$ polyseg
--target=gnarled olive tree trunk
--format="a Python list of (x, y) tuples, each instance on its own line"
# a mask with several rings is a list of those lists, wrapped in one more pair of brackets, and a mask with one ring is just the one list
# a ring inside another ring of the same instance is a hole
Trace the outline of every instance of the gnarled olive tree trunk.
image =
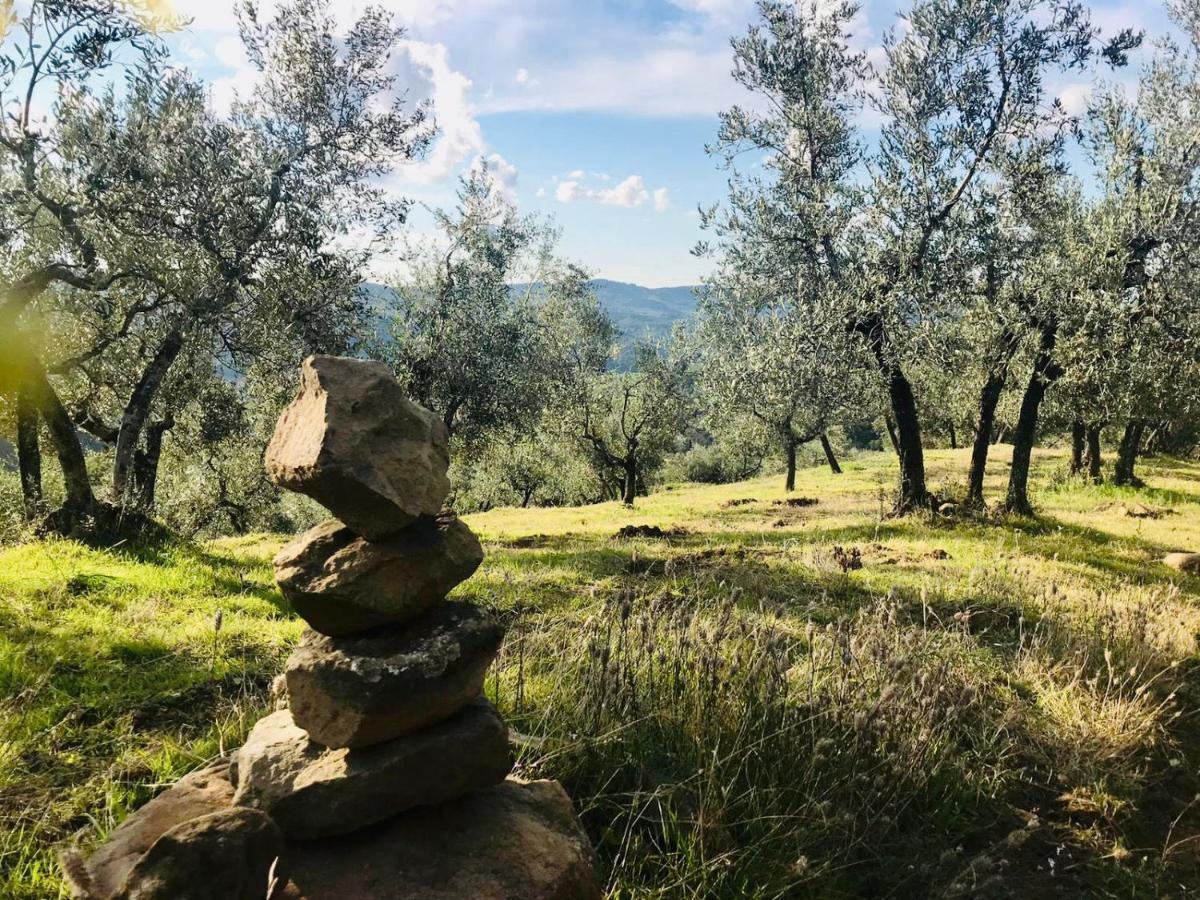
[(32, 522), (41, 514), (43, 504), (42, 481), (42, 466), (39, 433), (39, 418), (35, 403), (26, 384), (18, 385), (16, 400), (16, 419), (18, 462), (25, 518), (27, 522)]
[[(184, 346), (184, 338), (180, 329), (173, 329), (163, 341), (150, 363), (143, 372), (125, 407), (116, 440), (111, 491), (112, 501), (123, 506), (133, 505), (138, 502), (131, 477), (135, 464), (139, 445), (151, 405), (171, 366), (178, 357)], [(158, 456), (157, 452), (153, 458), (156, 466)], [(159, 449), (161, 449), (161, 435), (159, 435)]]
[(624, 463), (624, 470), (622, 500), (625, 505), (632, 506), (636, 498), (638, 471), (636, 455), (631, 453)]
[(899, 494), (896, 506), (897, 512), (906, 512), (929, 505), (929, 497), (926, 482), (919, 414), (912, 386), (893, 354), (882, 317), (876, 314), (854, 324), (853, 329), (864, 337), (880, 372), (886, 380), (891, 413), (896, 429), (895, 442), (900, 464), (900, 477)]
[(158, 469), (165, 433), (175, 426), (174, 417), (170, 414), (162, 420), (146, 427), (145, 449), (136, 452), (133, 474), (139, 507), (146, 512), (152, 511), (155, 503)]
[(828, 464), (833, 474), (842, 474), (842, 470), (831, 445), (826, 432), (822, 431), (819, 435), (820, 443)]
[(1101, 432), (1103, 427), (1101, 423), (1093, 423), (1087, 426), (1085, 440), (1086, 445), (1085, 460), (1088, 480), (1097, 484), (1103, 481), (1102, 470)]
[(1114, 484), (1125, 486), (1142, 484), (1134, 472), (1137, 459), (1145, 426), (1144, 420), (1132, 419), (1126, 425), (1118, 449), (1118, 455), (1114, 470)]
[(784, 447), (786, 462), (785, 491), (790, 492), (794, 491), (795, 487), (797, 464), (797, 456), (798, 440), (790, 434), (785, 438)]
[(74, 519), (88, 515), (94, 510), (96, 503), (87, 470), (83, 451), (74, 424), (42, 368), (35, 360), (27, 360), (24, 369), (24, 381), (30, 397), (45, 424), (63, 474), (68, 517)]
[(1061, 376), (1063, 371), (1054, 358), (1057, 335), (1057, 322), (1050, 321), (1043, 324), (1040, 330), (1039, 348), (1030, 379), (1023, 396), (1017, 427), (1013, 437), (1013, 454), (1006, 503), (1008, 511), (1030, 516), (1033, 511), (1028, 496), (1028, 479), (1033, 446), (1036, 438), (1038, 418), (1041, 404), (1049, 387)]
[(1019, 336), (1011, 330), (1006, 330), (1002, 335), (999, 355), (989, 372), (980, 393), (978, 421), (972, 447), (971, 462), (968, 477), (967, 504), (981, 506), (984, 502), (983, 488), (987, 462), (995, 423), (995, 413), (1007, 382), (1011, 361), (1019, 344)]
[(1086, 426), (1082, 421), (1076, 420), (1072, 423), (1071, 436), (1071, 452), (1069, 473), (1074, 477), (1083, 471), (1086, 439)]

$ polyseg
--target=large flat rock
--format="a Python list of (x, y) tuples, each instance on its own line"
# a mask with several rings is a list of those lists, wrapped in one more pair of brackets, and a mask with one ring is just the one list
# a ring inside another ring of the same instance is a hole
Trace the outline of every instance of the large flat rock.
[(133, 866), (117, 896), (118, 900), (264, 900), (270, 892), (270, 885), (276, 877), (282, 884), (285, 871), (281, 860), (284, 844), (282, 833), (266, 814), (252, 809), (229, 808), (181, 823), (163, 834)]
[(409, 624), (378, 629), (360, 637), (332, 638), (307, 630), (287, 662), (286, 675), (290, 710), (297, 724), (315, 741), (331, 748), (370, 746), (422, 729), (455, 713), (479, 695), (488, 667), (499, 649), (504, 630), (495, 620), (471, 604), (445, 601)]
[(1190, 574), (1200, 574), (1200, 553), (1186, 552), (1175, 552), (1165, 555), (1163, 562), (1168, 566), (1182, 572)]
[(367, 831), (325, 841), (290, 843), (283, 859), (291, 880), (282, 895), (290, 900), (599, 900), (601, 893), (594, 870), (591, 847), (560, 784), (552, 781), (523, 782), (512, 780), (447, 804), (414, 810)]
[(312, 356), (302, 364), (300, 393), (279, 419), (265, 456), (266, 473), (279, 486), (310, 496), (330, 510), (355, 533), (373, 541), (386, 538), (416, 521), (419, 517), (437, 515), (448, 493), (448, 429), (436, 415), (408, 399), (387, 366), (377, 362), (330, 356)]
[(312, 742), (294, 722), (289, 711), (276, 712), (258, 722), (239, 753), (237, 803), (266, 810), (290, 838), (309, 839), (351, 832), (415, 807), (443, 802), (502, 782), (513, 766), (506, 726), (491, 704), (480, 698), (450, 718), (426, 730), (362, 749), (328, 749)]
[(336, 637), (355, 634), (380, 625), (402, 623), (422, 613), (477, 570), (483, 558), (482, 546), (466, 524), (456, 518), (442, 521), (422, 521), (381, 542), (364, 541), (337, 519), (318, 525), (286, 545), (274, 559), (276, 579), (286, 599), (316, 632)]
[(190, 773), (127, 817), (87, 861), (80, 879), (88, 883), (77, 885), (76, 896), (88, 896), (94, 900), (110, 900), (118, 895), (130, 871), (158, 839), (175, 827), (204, 816), (226, 810), (233, 803), (234, 787), (230, 780), (230, 766), (226, 760)]

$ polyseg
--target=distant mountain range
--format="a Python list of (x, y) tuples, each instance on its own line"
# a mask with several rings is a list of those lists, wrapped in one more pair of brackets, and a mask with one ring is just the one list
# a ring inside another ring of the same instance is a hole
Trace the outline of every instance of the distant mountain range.
[[(697, 307), (696, 286), (649, 288), (635, 284), (603, 279), (596, 279), (591, 282), (600, 303), (621, 333), (622, 362), (627, 363), (633, 346), (639, 340), (652, 340), (668, 336), (675, 323), (690, 318)], [(393, 295), (388, 287), (374, 283), (365, 283), (363, 289), (382, 318)], [(382, 323), (378, 333), (385, 334)]]
[(602, 307), (606, 310), (622, 333), (624, 342), (630, 343), (645, 338), (657, 338), (667, 336), (675, 323), (690, 318), (697, 309), (697, 287), (688, 286), (657, 288), (647, 288), (639, 285), (596, 278), (592, 283)]

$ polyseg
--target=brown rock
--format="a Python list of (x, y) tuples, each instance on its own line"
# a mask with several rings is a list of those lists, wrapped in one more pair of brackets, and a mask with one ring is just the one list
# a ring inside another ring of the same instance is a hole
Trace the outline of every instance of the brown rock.
[(296, 723), (314, 740), (327, 747), (365, 747), (413, 732), (451, 715), (479, 695), (487, 669), (498, 650), (504, 632), (500, 625), (477, 608), (467, 603), (444, 602), (407, 625), (386, 627), (358, 637), (332, 638), (307, 630), (287, 663), (286, 673), (290, 708)]
[(228, 760), (191, 773), (126, 818), (110, 835), (107, 841), (94, 852), (78, 874), (68, 873), (72, 881), (87, 882), (79, 886), (78, 895), (105, 900), (116, 896), (131, 869), (161, 836), (173, 828), (192, 820), (228, 809), (233, 802), (234, 787), (230, 780)]
[(259, 720), (239, 754), (239, 783), (235, 802), (267, 811), (289, 838), (308, 839), (351, 832), (417, 806), (440, 803), (502, 782), (512, 768), (512, 757), (505, 724), (490, 703), (480, 698), (452, 717), (422, 731), (362, 749), (327, 749), (308, 739), (286, 710)]
[(257, 810), (231, 808), (184, 822), (163, 834), (131, 869), (117, 897), (121, 900), (265, 900), (271, 880), (275, 876), (283, 883), (283, 870), (279, 862), (283, 849), (283, 835), (267, 815)]
[(1167, 554), (1162, 561), (1168, 566), (1179, 571), (1190, 574), (1200, 574), (1200, 553), (1182, 552), (1175, 552)]
[(522, 782), (510, 779), (502, 784), (446, 804), (410, 811), (374, 829), (319, 843), (290, 843), (284, 857), (291, 880), (282, 896), (294, 900), (503, 900), (598, 900), (602, 895), (595, 876), (591, 847), (560, 784), (552, 781)]
[(458, 518), (445, 522), (423, 521), (382, 542), (369, 542), (357, 536), (337, 520), (330, 520), (304, 533), (283, 548), (275, 558), (276, 578), (283, 593), (295, 609), (316, 631), (333, 636), (352, 635), (380, 625), (407, 621), (433, 605), (478, 568), (484, 555), (476, 536)]
[(329, 356), (312, 356), (302, 364), (300, 393), (280, 418), (264, 459), (268, 475), (277, 485), (308, 495), (329, 509), (354, 532), (370, 540), (380, 540), (403, 529), (422, 516), (435, 516), (448, 493), (448, 429), (436, 415), (409, 400), (387, 367), (377, 362)]

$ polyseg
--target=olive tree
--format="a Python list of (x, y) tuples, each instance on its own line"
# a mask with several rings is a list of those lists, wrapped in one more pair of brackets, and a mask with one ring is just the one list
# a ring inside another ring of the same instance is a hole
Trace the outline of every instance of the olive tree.
[[(718, 270), (700, 297), (698, 339), (700, 389), (718, 424), (749, 416), (773, 434), (786, 459), (786, 488), (794, 490), (797, 447), (820, 438), (833, 470), (838, 468), (824, 433), (837, 417), (871, 388), (858, 376), (863, 362), (848, 342), (839, 297), (847, 288), (842, 244), (863, 199), (854, 178), (864, 151), (850, 123), (860, 103), (859, 86), (867, 71), (863, 55), (849, 50), (844, 32), (857, 7), (844, 2), (820, 14), (815, 6), (762, 1), (758, 6), (763, 22), (734, 42), (734, 78), (751, 92), (767, 99), (766, 113), (737, 105), (722, 114), (716, 142), (709, 149), (731, 172), (728, 202), (704, 216), (715, 238), (697, 251), (719, 257)], [(765, 172), (739, 170), (739, 158), (752, 151), (757, 162), (765, 151)]]
[(604, 371), (612, 358), (616, 331), (597, 301), (587, 272), (555, 254), (556, 232), (533, 216), (521, 216), (493, 180), (486, 164), (480, 164), (462, 178), (455, 210), (435, 212), (439, 238), (415, 249), (406, 275), (394, 282), (387, 339), (379, 349), (411, 396), (440, 416), (462, 447), (475, 449), (492, 441), (520, 443), (534, 439), (543, 415), (554, 408), (581, 380)]
[(580, 376), (564, 396), (564, 404), (558, 414), (562, 427), (589, 453), (597, 470), (617, 480), (621, 501), (630, 506), (659, 466), (690, 418), (692, 409), (686, 367), (682, 360), (669, 358), (656, 347), (643, 345), (636, 348), (634, 369), (630, 372), (580, 370)]
[[(1018, 190), (1025, 180), (1042, 177), (1039, 167), (1012, 165), (1013, 152), (1062, 116), (1062, 109), (1047, 99), (1044, 84), (1050, 72), (1084, 65), (1092, 53), (1094, 33), (1081, 6), (1029, 0), (920, 0), (903, 16), (906, 28), (886, 36), (884, 70), (873, 74), (847, 45), (846, 26), (858, 9), (852, 4), (822, 6), (765, 1), (758, 4), (763, 23), (735, 44), (735, 78), (766, 101), (756, 113), (736, 107), (723, 117), (718, 146), (729, 158), (744, 150), (767, 151), (773, 166), (771, 177), (733, 179), (726, 219), (726, 260), (744, 275), (782, 270), (801, 296), (817, 296), (837, 305), (843, 325), (855, 336), (886, 392), (900, 463), (899, 511), (928, 503), (921, 421), (909, 368), (931, 350), (928, 338), (961, 312), (961, 292), (954, 290), (975, 257), (971, 228), (996, 178), (1008, 178)], [(878, 141), (867, 149), (853, 127), (854, 114), (867, 86), (883, 123)]]
[(871, 388), (840, 320), (830, 316), (817, 297), (800, 304), (790, 292), (781, 298), (757, 298), (754, 288), (717, 278), (701, 298), (696, 336), (698, 355), (696, 365), (698, 385), (711, 417), (720, 428), (748, 416), (770, 433), (783, 454), (786, 466), (785, 488), (794, 491), (798, 447), (819, 439), (835, 474), (840, 469), (828, 443), (827, 429), (859, 404)]
[(51, 3), (41, 0), (12, 15), (0, 46), (0, 183), (5, 199), (0, 208), (0, 278), (0, 391), (14, 406), (20, 472), (26, 509), (32, 517), (41, 510), (41, 459), (39, 425), (43, 423), (63, 473), (67, 506), (82, 512), (93, 510), (95, 499), (84, 456), (70, 416), (47, 372), (41, 353), (56, 343), (39, 308), (52, 293), (67, 311), (90, 305), (107, 310), (107, 292), (121, 282), (145, 275), (145, 262), (126, 252), (125, 239), (135, 231), (120, 205), (110, 203), (109, 184), (89, 161), (88, 152), (97, 142), (83, 143), (79, 131), (61, 125), (75, 109), (91, 101), (119, 53), (126, 55), (133, 89), (143, 89), (155, 79), (162, 54), (143, 23), (121, 3), (72, 0)]
[[(76, 288), (80, 270), (100, 298), (89, 307), (52, 297), (43, 304), (66, 324), (61, 333), (88, 337), (52, 360), (24, 366), (23, 382), (50, 434), (69, 482), (68, 503), (58, 523), (67, 529), (87, 520), (96, 505), (74, 427), (83, 427), (114, 448), (110, 500), (126, 508), (151, 500), (152, 464), (175, 413), (168, 400), (189, 395), (169, 388), (184, 359), (191, 371), (235, 373), (266, 357), (291, 366), (306, 351), (347, 347), (361, 318), (354, 284), (371, 247), (334, 247), (335, 239), (353, 229), (385, 231), (402, 220), (405, 208), (378, 188), (378, 177), (422, 149), (428, 137), (424, 110), (407, 111), (387, 62), (401, 34), (379, 10), (369, 10), (344, 34), (337, 34), (326, 2), (291, 0), (262, 22), (254, 4), (241, 7), (242, 35), (259, 80), (225, 117), (208, 108), (204, 90), (183, 72), (155, 68), (161, 53), (146, 53), (124, 91), (91, 92), (89, 80), (100, 70), (83, 65), (111, 55), (116, 38), (140, 47), (154, 42), (143, 30), (93, 24), (97, 4), (34, 4), (27, 27), (64, 18), (82, 39), (64, 32), (62, 45), (83, 62), (10, 68), (32, 81), (49, 73), (74, 89), (60, 91), (49, 151), (36, 154), (32, 181), (18, 151), (12, 162), (23, 174), (23, 194), (41, 215), (46, 206), (40, 184), (77, 186), (78, 203), (57, 203), (51, 219), (80, 257), (58, 280)], [(27, 326), (40, 312), (27, 299), (20, 308)], [(103, 50), (88, 47), (103, 38)]]
[(511, 427), (531, 429), (544, 403), (544, 355), (537, 308), (556, 264), (552, 257), (553, 233), (534, 218), (520, 216), (495, 183), (485, 163), (462, 178), (455, 210), (435, 210), (439, 238), (410, 254), (409, 271), (392, 285), (395, 297), (388, 325), (390, 340), (382, 350), (410, 395), (442, 418), (453, 435), (470, 444), (499, 429)]

